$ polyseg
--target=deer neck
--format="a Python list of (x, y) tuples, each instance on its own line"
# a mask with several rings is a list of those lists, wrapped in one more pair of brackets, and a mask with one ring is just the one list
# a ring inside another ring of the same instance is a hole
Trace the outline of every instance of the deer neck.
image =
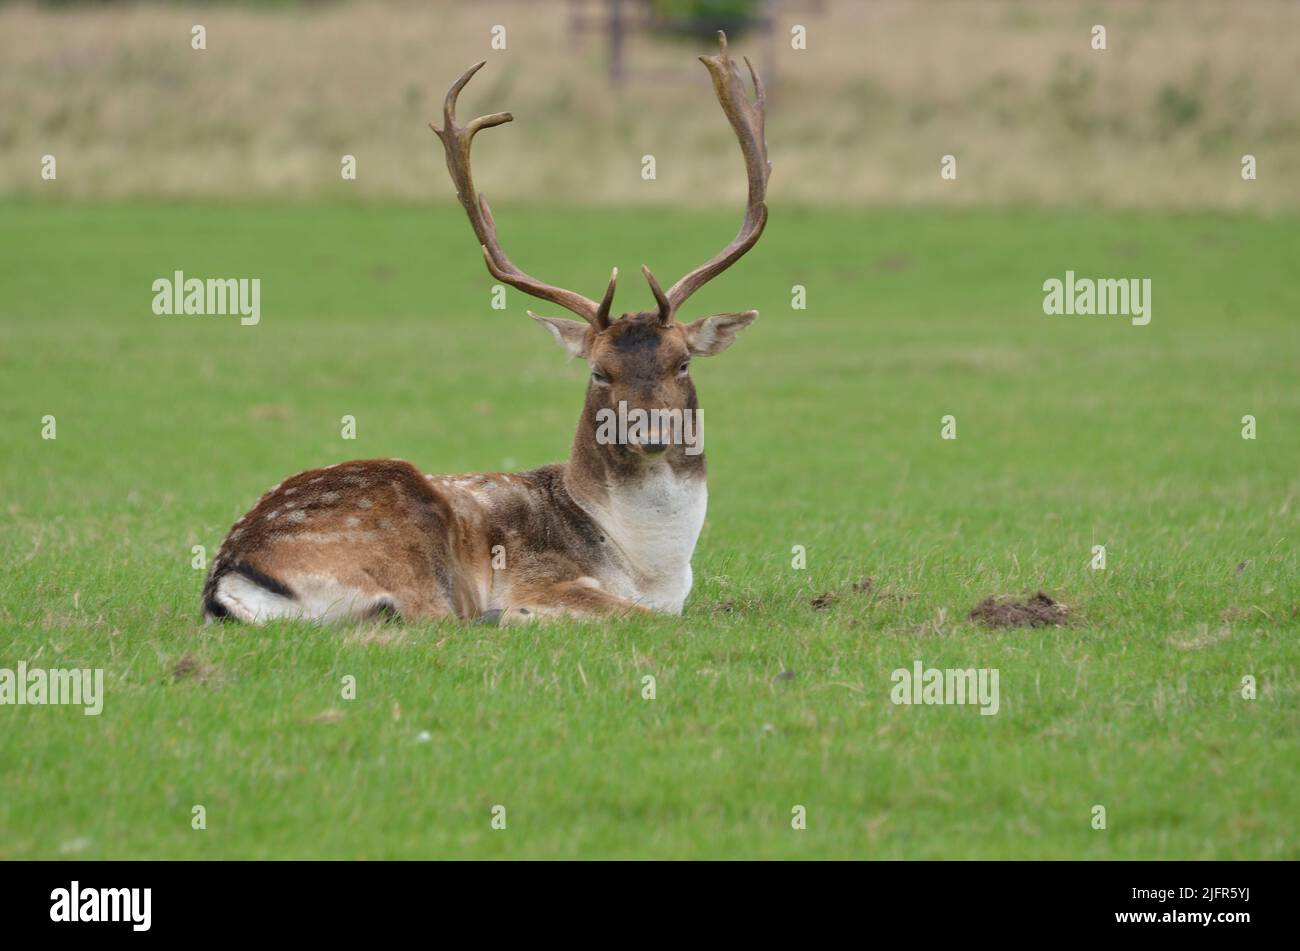
[[(671, 602), (683, 600), (690, 587), (690, 561), (703, 524), (707, 502), (706, 467), (703, 453), (687, 455), (683, 446), (673, 446), (659, 456), (642, 456), (617, 445), (604, 445), (596, 442), (596, 407), (589, 397), (580, 421), (565, 474), (566, 488), (576, 504), (592, 518), (618, 549), (635, 584), (646, 591), (658, 591)], [(679, 600), (675, 592), (684, 584)]]

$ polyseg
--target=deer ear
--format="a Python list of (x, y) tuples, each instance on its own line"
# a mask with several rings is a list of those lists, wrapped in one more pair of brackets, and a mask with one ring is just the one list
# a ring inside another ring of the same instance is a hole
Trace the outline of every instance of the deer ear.
[(748, 311), (707, 316), (684, 326), (689, 351), (694, 355), (711, 356), (720, 353), (726, 349), (733, 343), (738, 332), (746, 327), (758, 317), (758, 311)]
[(589, 324), (569, 319), (547, 317), (539, 315), (529, 310), (528, 315), (548, 329), (558, 343), (572, 357), (583, 356), (587, 353)]

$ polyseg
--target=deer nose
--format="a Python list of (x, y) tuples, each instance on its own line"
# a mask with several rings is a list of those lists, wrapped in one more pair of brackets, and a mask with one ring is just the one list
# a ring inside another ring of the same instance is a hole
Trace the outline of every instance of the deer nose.
[(669, 442), (644, 442), (640, 444), (641, 450), (648, 454), (659, 454), (666, 451), (669, 447)]

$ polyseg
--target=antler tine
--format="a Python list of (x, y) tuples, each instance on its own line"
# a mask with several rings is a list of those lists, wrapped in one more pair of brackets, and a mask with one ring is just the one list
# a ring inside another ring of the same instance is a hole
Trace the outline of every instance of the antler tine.
[(596, 314), (598, 329), (602, 329), (610, 326), (610, 309), (614, 298), (618, 273), (618, 267), (613, 267), (606, 290), (598, 306)]
[(485, 60), (469, 68), (450, 88), (445, 98), (443, 108), (444, 128), (440, 130), (430, 122), (430, 126), (444, 146), (448, 170), (457, 191), (457, 196), (465, 210), (481, 246), (489, 272), (498, 279), (530, 295), (565, 308), (581, 317), (599, 331), (608, 326), (608, 314), (614, 287), (613, 277), (601, 305), (578, 293), (543, 283), (530, 276), (515, 266), (498, 242), (495, 223), (485, 196), (478, 195), (473, 184), (470, 155), (473, 137), (481, 130), (513, 121), (513, 117), (508, 111), (479, 117), (462, 127), (456, 125), (455, 113), (459, 94), (475, 73), (485, 65)]
[(665, 294), (660, 285), (648, 267), (643, 264), (642, 271), (648, 282), (658, 305), (658, 316), (660, 323), (667, 324), (672, 318), (673, 309), (669, 299)]
[(728, 55), (725, 33), (719, 31), (719, 54), (699, 57), (709, 71), (717, 98), (737, 137), (746, 166), (748, 185), (747, 207), (741, 227), (736, 237), (714, 257), (682, 277), (666, 293), (672, 315), (695, 291), (732, 265), (753, 246), (761, 235), (767, 221), (766, 191), (771, 165), (767, 158), (764, 128), (766, 97), (761, 81), (749, 60), (744, 58), (754, 85), (754, 101), (750, 102), (738, 68)]

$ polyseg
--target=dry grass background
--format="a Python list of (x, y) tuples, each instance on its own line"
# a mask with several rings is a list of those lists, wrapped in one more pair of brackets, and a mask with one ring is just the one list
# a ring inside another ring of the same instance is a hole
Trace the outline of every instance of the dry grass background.
[[(437, 141), (427, 129), (448, 84), (477, 58), (490, 61), (463, 99), (464, 115), (510, 109), (517, 122), (481, 136), (475, 167), (484, 191), (496, 199), (635, 205), (740, 201), (744, 183), (734, 146), (691, 42), (635, 39), (629, 55), (635, 69), (669, 69), (671, 81), (633, 81), (616, 91), (606, 83), (604, 38), (574, 32), (566, 3), (481, 0), (374, 0), (261, 11), (236, 5), (120, 4), (62, 9), (12, 3), (0, 8), (0, 194), (88, 197), (292, 197), (450, 198)], [(829, 0), (822, 9), (782, 7), (769, 127), (773, 200), (814, 205), (1029, 205), (1134, 208), (1294, 210), (1300, 206), (1300, 42), (1300, 5), (1292, 0), (1126, 0), (1087, 3), (1047, 0)], [(958, 182), (941, 182), (938, 163), (945, 152), (958, 156)], [(798, 21), (808, 27), (808, 51), (789, 49), (789, 27)], [(359, 179), (343, 183), (338, 163), (345, 152), (358, 156)], [(1242, 183), (1239, 156), (1258, 156), (1260, 180)], [(639, 160), (648, 152), (657, 157), (658, 181), (641, 181)], [(1089, 49), (1091, 24), (1108, 26), (1108, 51)], [(39, 179), (41, 155), (58, 157), (58, 181)], [(507, 26), (508, 51), (488, 48), (493, 24)], [(208, 27), (208, 50), (190, 50), (193, 23)], [(735, 42), (739, 52), (762, 52), (757, 35)]]

